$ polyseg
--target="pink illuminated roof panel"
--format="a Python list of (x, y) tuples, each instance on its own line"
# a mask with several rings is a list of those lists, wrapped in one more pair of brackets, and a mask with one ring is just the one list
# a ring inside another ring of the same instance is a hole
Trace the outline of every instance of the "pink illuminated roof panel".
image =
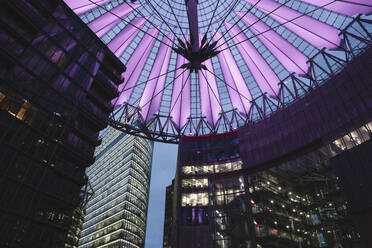
[(226, 49), (227, 45), (225, 40), (219, 32), (215, 32), (214, 41), (220, 40), (219, 41), (217, 46), (221, 46), (220, 48), (222, 52), (217, 55), (219, 60), (220, 64), (230, 97), (233, 106), (239, 110), (242, 114), (248, 114), (250, 106), (250, 101), (252, 98), (250, 91), (249, 91), (241, 73), (236, 63), (230, 50)]
[(97, 18), (88, 24), (89, 28), (94, 32), (97, 32), (101, 30), (106, 28), (109, 25), (113, 23), (117, 22), (123, 18), (135, 9), (139, 7), (141, 5), (129, 4), (121, 4), (123, 5), (119, 5), (111, 10), (112, 11), (108, 12)]
[(115, 105), (119, 105), (127, 101), (130, 97), (133, 91), (134, 87), (137, 83), (143, 68), (153, 47), (155, 40), (152, 36), (156, 36), (158, 34), (158, 30), (154, 28), (149, 30), (147, 34), (142, 38), (142, 40), (136, 48), (126, 65), (127, 69), (123, 74), (124, 78), (125, 78), (125, 82), (119, 86), (119, 91), (121, 92), (120, 96), (112, 101)]
[(82, 14), (91, 10), (99, 6), (101, 6), (110, 1), (112, 0), (65, 0), (65, 3), (78, 15)]
[(372, 1), (370, 0), (340, 0), (336, 1), (332, 0), (301, 0), (301, 1), (326, 9), (339, 13), (349, 16), (352, 16), (356, 14), (368, 14), (372, 13)]
[(210, 124), (215, 125), (218, 119), (218, 115), (221, 110), (220, 99), (216, 81), (214, 74), (214, 70), (212, 66), (211, 60), (208, 60), (203, 63), (209, 70), (199, 70), (198, 75), (199, 79), (200, 95), (201, 110), (202, 114), (206, 116), (207, 120)]
[(229, 23), (225, 23), (230, 33), (233, 38), (234, 42), (239, 43), (237, 47), (252, 74), (261, 90), (268, 93), (270, 96), (274, 96), (278, 93), (279, 89), (278, 85), (279, 79), (275, 73), (272, 69), (267, 63), (258, 51), (254, 46), (241, 31), (241, 30), (237, 25), (233, 26)]
[(132, 20), (130, 25), (125, 26), (125, 28), (119, 32), (117, 36), (115, 36), (115, 38), (109, 42), (108, 47), (117, 57), (120, 57), (130, 44), (134, 38), (138, 33), (140, 30), (137, 28), (141, 28), (146, 21), (148, 19), (142, 18), (137, 18), (133, 20)]
[[(190, 71), (183, 69), (177, 69), (175, 73), (175, 77), (173, 85), (172, 96), (170, 108), (170, 114), (172, 117), (174, 122), (178, 128), (182, 128), (186, 124), (187, 120), (191, 113), (190, 106), (190, 91), (191, 87), (190, 82)], [(181, 68), (179, 67), (188, 61), (185, 58), (179, 55), (177, 57), (176, 68)]]
[(163, 39), (164, 44), (161, 44), (155, 60), (153, 67), (149, 76), (150, 80), (146, 83), (146, 87), (142, 95), (139, 106), (141, 107), (143, 120), (144, 119), (147, 123), (157, 111), (159, 111), (165, 83), (167, 75), (166, 74), (168, 70), (169, 62), (172, 49), (165, 44), (171, 45), (171, 40), (175, 39), (173, 34), (169, 34), (167, 39), (165, 36)]
[[(298, 49), (293, 46), (286, 40), (276, 32), (263, 22), (259, 21), (259, 20), (254, 14), (248, 13), (236, 12), (237, 16), (242, 17), (243, 22), (247, 25), (252, 32), (269, 50), (281, 63), (289, 72), (294, 72), (298, 74), (306, 74), (308, 70), (308, 66), (306, 62), (307, 59), (305, 55), (301, 53)], [(232, 25), (226, 24), (230, 27)]]
[(271, 17), (281, 24), (307, 41), (311, 44), (316, 47), (324, 47), (330, 49), (338, 47), (341, 41), (338, 35), (338, 29), (335, 28), (327, 24), (321, 22), (311, 17), (310, 17), (288, 7), (284, 6), (273, 0), (244, 0), (253, 5), (254, 5), (263, 12)]

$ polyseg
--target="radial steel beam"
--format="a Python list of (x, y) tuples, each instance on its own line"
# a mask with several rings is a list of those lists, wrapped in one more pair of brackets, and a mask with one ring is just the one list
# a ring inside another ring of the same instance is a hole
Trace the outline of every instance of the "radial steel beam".
[(189, 25), (191, 43), (193, 52), (198, 52), (199, 50), (199, 34), (198, 19), (198, 15), (197, 8), (198, 0), (185, 0), (187, 13)]

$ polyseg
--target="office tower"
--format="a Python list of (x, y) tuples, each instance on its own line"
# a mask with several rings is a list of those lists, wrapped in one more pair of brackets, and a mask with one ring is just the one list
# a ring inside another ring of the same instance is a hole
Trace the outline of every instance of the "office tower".
[(110, 101), (118, 94), (117, 87), (122, 81), (121, 74), (126, 68), (62, 1), (14, 0), (16, 1), (1, 1), (0, 6), (0, 148), (0, 233), (0, 247), (76, 247), (81, 221), (82, 212), (89, 189), (83, 190), (88, 182), (84, 170), (94, 162), (94, 147), (99, 145), (98, 132), (106, 126), (106, 119), (113, 108)]
[(92, 166), (87, 169), (87, 174), (92, 185), (95, 195), (88, 203), (79, 245), (80, 248), (93, 247), (115, 247), (138, 248), (144, 248), (150, 182), (153, 142), (142, 138), (126, 134), (110, 127), (102, 135), (102, 143), (97, 149), (95, 153), (96, 157), (96, 161)]
[(165, 208), (164, 220), (163, 241), (163, 248), (171, 248), (172, 246), (172, 233), (174, 224), (173, 211), (173, 207), (176, 200), (176, 198), (174, 194), (174, 180), (172, 180), (172, 184), (166, 187)]

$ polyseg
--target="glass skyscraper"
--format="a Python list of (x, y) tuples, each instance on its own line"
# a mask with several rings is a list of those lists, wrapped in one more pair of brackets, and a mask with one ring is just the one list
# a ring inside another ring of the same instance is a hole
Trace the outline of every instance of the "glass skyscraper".
[(145, 237), (147, 208), (148, 203), (153, 145), (153, 142), (145, 139), (123, 133), (113, 128), (109, 128), (102, 134), (102, 143), (97, 149), (95, 153), (96, 157), (96, 162), (86, 171), (95, 192), (94, 196), (87, 206), (79, 247), (83, 248), (92, 247), (116, 247), (137, 248), (144, 247)]

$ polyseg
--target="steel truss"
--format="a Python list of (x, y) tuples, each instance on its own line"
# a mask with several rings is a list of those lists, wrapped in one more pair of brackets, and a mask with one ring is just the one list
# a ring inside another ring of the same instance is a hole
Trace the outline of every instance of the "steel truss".
[(234, 130), (241, 126), (253, 123), (268, 117), (273, 113), (282, 109), (314, 89), (331, 80), (351, 62), (372, 45), (372, 19), (367, 16), (358, 15), (342, 30), (340, 30), (339, 34), (342, 41), (342, 46), (335, 50), (321, 49), (314, 55), (307, 60), (309, 67), (308, 73), (304, 75), (298, 75), (293, 73), (283, 80), (279, 81), (279, 92), (276, 97), (270, 97), (265, 93), (251, 100), (251, 107), (247, 115), (243, 114), (236, 109), (220, 113), (217, 121), (215, 125), (210, 124), (205, 117), (189, 117), (185, 125), (179, 129), (170, 115), (155, 114), (153, 118), (147, 122), (143, 119), (140, 108), (131, 104), (125, 103), (120, 106), (112, 113), (107, 121), (109, 125), (117, 129), (132, 135), (143, 137), (151, 140), (169, 143), (178, 143), (180, 136), (197, 136), (210, 135), (227, 132)]

